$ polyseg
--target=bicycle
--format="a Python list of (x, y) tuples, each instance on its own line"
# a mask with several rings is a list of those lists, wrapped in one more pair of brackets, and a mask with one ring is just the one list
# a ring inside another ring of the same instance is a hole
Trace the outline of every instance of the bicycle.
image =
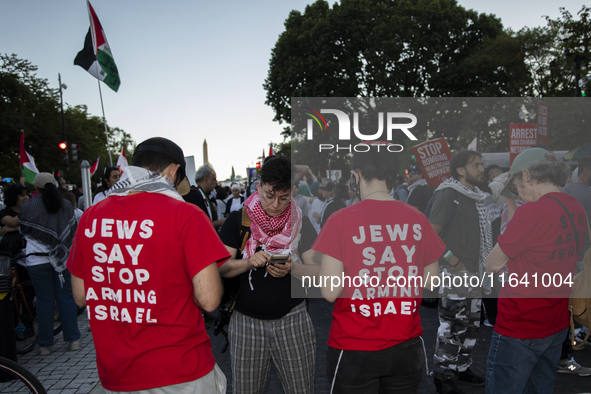
[(14, 304), (14, 316), (16, 344), (16, 350), (18, 354), (26, 354), (35, 348), (37, 341), (36, 314), (35, 303), (35, 292), (32, 282), (29, 280), (20, 281), (18, 276), (17, 261), (31, 255), (40, 255), (35, 253), (27, 255), (18, 254), (12, 255), (4, 252), (0, 252), (0, 256), (4, 256), (9, 258), (11, 262), (10, 267), (10, 272), (12, 284), (12, 289), (10, 292), (10, 299)]
[(0, 392), (5, 393), (17, 393), (25, 392), (26, 387), (31, 393), (38, 394), (47, 394), (46, 390), (38, 379), (29, 371), (19, 364), (13, 361), (3, 357), (0, 357)]
[[(18, 354), (25, 354), (34, 349), (37, 343), (38, 332), (37, 329), (37, 319), (35, 303), (35, 291), (31, 280), (20, 281), (17, 267), (18, 261), (29, 256), (47, 256), (47, 253), (36, 253), (12, 255), (4, 252), (0, 252), (0, 256), (6, 256), (11, 260), (12, 288), (10, 292), (10, 300), (14, 302), (14, 311), (16, 346), (16, 350)], [(53, 331), (54, 336), (58, 335), (62, 330), (61, 324), (58, 320), (54, 326)], [(84, 312), (85, 308), (77, 308), (77, 316)]]

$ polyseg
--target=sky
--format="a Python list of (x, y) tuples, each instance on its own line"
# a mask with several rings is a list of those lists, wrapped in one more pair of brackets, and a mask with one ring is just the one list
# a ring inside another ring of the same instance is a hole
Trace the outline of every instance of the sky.
[[(230, 177), (232, 165), (238, 175), (246, 176), (246, 167), (252, 167), (264, 150), (268, 153), (270, 142), (278, 143), (283, 141), (280, 134), (285, 124), (273, 123), (274, 111), (264, 103), (266, 92), (262, 86), (267, 75), (271, 52), (279, 36), (284, 30), (284, 22), (292, 9), (303, 12), (311, 0), (196, 1), (192, 0), (161, 1), (147, 0), (93, 0), (92, 4), (103, 27), (121, 77), (121, 85), (117, 93), (101, 84), (106, 119), (109, 126), (124, 129), (138, 143), (150, 137), (161, 136), (171, 139), (181, 146), (186, 156), (194, 156), (197, 167), (203, 163), (202, 142), (207, 138), (209, 159), (221, 180)], [(97, 80), (80, 67), (73, 65), (73, 59), (82, 48), (89, 26), (86, 0), (1, 0), (0, 5), (0, 52), (16, 55), (38, 66), (37, 76), (48, 80), (52, 88), (58, 88), (58, 72), (67, 88), (64, 92), (64, 102), (70, 106), (85, 104), (91, 115), (102, 116)], [(559, 6), (564, 7), (574, 15), (587, 3), (581, 0), (540, 0), (534, 1), (512, 0), (458, 0), (463, 7), (499, 17), (505, 26), (517, 31), (522, 28), (546, 25), (544, 14), (554, 19), (559, 17)]]

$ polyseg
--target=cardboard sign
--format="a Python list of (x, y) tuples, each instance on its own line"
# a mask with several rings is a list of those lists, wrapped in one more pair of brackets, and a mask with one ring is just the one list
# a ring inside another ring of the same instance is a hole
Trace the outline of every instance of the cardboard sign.
[(530, 123), (520, 123), (516, 124), (512, 123), (510, 126), (510, 164), (512, 164), (516, 156), (523, 151), (538, 143), (537, 136), (538, 124)]
[(430, 187), (436, 187), (444, 181), (451, 177), (450, 172), (450, 166), (451, 152), (445, 138), (439, 138), (434, 140), (424, 142), (411, 148), (420, 167), (424, 178)]
[(549, 146), (548, 121), (548, 109), (547, 104), (541, 101), (538, 101), (538, 125), (537, 144), (544, 144)]
[(467, 150), (476, 151), (477, 151), (477, 137), (475, 137), (471, 143), (468, 146)]

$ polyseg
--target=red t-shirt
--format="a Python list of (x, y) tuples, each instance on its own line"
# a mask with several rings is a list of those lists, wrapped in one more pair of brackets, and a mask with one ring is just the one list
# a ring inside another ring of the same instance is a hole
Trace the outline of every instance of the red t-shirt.
[(113, 391), (133, 391), (182, 383), (197, 379), (212, 371), (215, 362), (200, 310), (194, 303), (192, 278), (208, 265), (215, 262), (221, 265), (229, 256), (207, 216), (196, 206), (160, 194), (141, 193), (124, 197), (109, 197), (101, 203), (87, 209), (80, 221), (67, 265), (72, 274), (84, 280), (88, 315), (96, 350), (98, 371), (103, 387)]
[[(423, 276), (424, 268), (437, 260), (442, 254), (445, 247), (427, 219), (422, 213), (406, 204), (398, 201), (385, 201), (365, 200), (347, 208), (337, 211), (327, 221), (313, 246), (314, 250), (328, 255), (342, 262), (344, 266), (344, 275), (352, 278), (362, 276), (377, 277), (380, 282), (370, 282), (371, 286), (345, 287), (342, 296), (335, 303), (328, 345), (336, 349), (373, 351), (385, 349), (421, 335), (422, 327), (418, 311), (422, 297), (422, 286), (408, 286), (410, 276)], [(388, 276), (406, 278), (406, 284), (402, 281), (388, 283)]]
[(509, 258), (507, 265), (509, 272), (516, 280), (506, 282), (501, 290), (498, 302), (498, 312), (495, 329), (499, 334), (515, 338), (525, 339), (544, 338), (563, 330), (569, 325), (568, 298), (573, 289), (565, 281), (574, 279), (574, 270), (578, 259), (573, 228), (566, 212), (558, 202), (547, 197), (551, 196), (562, 201), (573, 217), (574, 224), (580, 232), (580, 248), (582, 248), (586, 226), (585, 211), (575, 198), (563, 193), (550, 193), (534, 202), (527, 203), (517, 209), (506, 230), (497, 240), (501, 249)]

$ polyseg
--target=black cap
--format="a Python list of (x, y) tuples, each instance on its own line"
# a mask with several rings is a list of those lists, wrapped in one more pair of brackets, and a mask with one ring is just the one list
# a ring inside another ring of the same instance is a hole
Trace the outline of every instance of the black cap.
[(420, 166), (416, 165), (412, 165), (408, 168), (409, 174), (421, 174), (422, 176), (422, 172)]
[(180, 165), (179, 171), (182, 178), (186, 177), (185, 168), (186, 164), (182, 149), (175, 143), (165, 138), (159, 137), (155, 137), (144, 141), (136, 147), (134, 153), (142, 151), (149, 151), (161, 153), (172, 159), (175, 163)]
[(323, 186), (319, 186), (319, 190), (332, 191), (334, 188), (335, 187), (335, 183), (331, 182), (328, 182), (327, 184)]

